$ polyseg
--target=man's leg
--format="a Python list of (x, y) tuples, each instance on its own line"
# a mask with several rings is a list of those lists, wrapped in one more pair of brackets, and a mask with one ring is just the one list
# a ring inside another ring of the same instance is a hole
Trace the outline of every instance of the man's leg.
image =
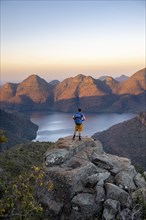
[(79, 140), (81, 140), (81, 131), (79, 131)]
[(79, 140), (81, 140), (81, 133), (83, 129), (83, 125), (81, 124), (79, 128)]
[(74, 135), (73, 136), (73, 140), (75, 140), (76, 134), (76, 127), (75, 125)]

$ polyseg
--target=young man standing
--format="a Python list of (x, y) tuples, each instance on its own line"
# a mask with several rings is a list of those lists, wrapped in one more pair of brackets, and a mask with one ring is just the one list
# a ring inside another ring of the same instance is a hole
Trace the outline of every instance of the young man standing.
[(75, 124), (75, 132), (74, 130), (73, 140), (75, 140), (77, 130), (79, 135), (79, 140), (81, 140), (81, 133), (83, 129), (82, 121), (86, 120), (85, 119), (85, 118), (84, 114), (83, 114), (81, 109), (79, 108), (78, 107), (78, 112), (76, 112), (73, 116), (73, 117)]

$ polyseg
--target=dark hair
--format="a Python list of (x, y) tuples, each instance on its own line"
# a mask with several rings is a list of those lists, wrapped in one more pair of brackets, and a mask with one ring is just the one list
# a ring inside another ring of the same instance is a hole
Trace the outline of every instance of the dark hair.
[(81, 108), (78, 108), (78, 112), (81, 112), (82, 111)]

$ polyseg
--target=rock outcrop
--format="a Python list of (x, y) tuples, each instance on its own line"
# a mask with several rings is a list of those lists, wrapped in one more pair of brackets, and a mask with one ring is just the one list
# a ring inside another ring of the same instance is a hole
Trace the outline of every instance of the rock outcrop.
[(44, 167), (46, 175), (46, 181), (51, 181), (53, 186), (52, 191), (39, 191), (39, 197), (42, 203), (48, 210), (48, 217), (52, 220), (91, 220), (96, 218), (100, 219), (109, 220), (117, 219), (121, 220), (128, 219), (131, 214), (136, 220), (136, 214), (133, 214), (132, 205), (135, 198), (139, 191), (144, 194), (144, 190), (146, 186), (146, 183), (143, 177), (137, 173), (134, 167), (129, 159), (107, 154), (103, 150), (102, 145), (98, 140), (94, 141), (93, 139), (87, 137), (83, 137), (81, 142), (77, 140), (73, 141), (71, 137), (66, 137), (58, 140), (55, 144), (55, 149), (47, 151), (45, 156)]

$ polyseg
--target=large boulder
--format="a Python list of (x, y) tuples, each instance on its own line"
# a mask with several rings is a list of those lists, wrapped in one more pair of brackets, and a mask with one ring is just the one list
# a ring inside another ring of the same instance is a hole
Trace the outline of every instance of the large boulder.
[(117, 201), (112, 199), (108, 199), (104, 202), (104, 206), (103, 217), (105, 220), (111, 220), (115, 219), (116, 215), (120, 210), (120, 203)]
[(134, 167), (129, 159), (120, 157), (105, 153), (100, 142), (84, 136), (81, 141), (75, 140), (73, 141), (71, 137), (66, 137), (58, 140), (55, 144), (55, 148), (47, 151), (45, 155), (44, 166), (46, 177), (46, 181), (52, 182), (53, 186), (52, 190), (47, 191), (46, 189), (39, 191), (39, 198), (48, 211), (48, 218), (52, 220), (89, 220), (97, 218), (100, 219), (123, 219), (132, 213), (132, 204), (133, 198), (138, 190), (145, 186), (145, 181), (142, 177), (138, 175)]
[(120, 188), (114, 184), (110, 183), (106, 183), (105, 185), (106, 193), (106, 197), (109, 199), (113, 199), (120, 202), (123, 207), (128, 207), (128, 209), (131, 205), (131, 202), (129, 194), (124, 190)]

